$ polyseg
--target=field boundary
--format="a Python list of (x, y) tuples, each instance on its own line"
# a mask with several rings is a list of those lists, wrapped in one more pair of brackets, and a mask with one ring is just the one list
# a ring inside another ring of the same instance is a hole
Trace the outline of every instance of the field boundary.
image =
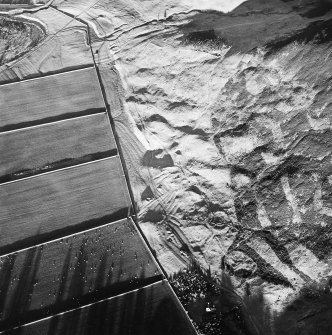
[(76, 299), (71, 301), (65, 301), (57, 306), (48, 306), (42, 310), (30, 311), (25, 313), (25, 318), (23, 319), (21, 324), (15, 325), (5, 321), (0, 321), (0, 325), (1, 331), (6, 332), (11, 330), (14, 328), (20, 328), (27, 324), (37, 322), (44, 319), (39, 317), (45, 313), (50, 312), (50, 317), (66, 313), (69, 311), (85, 308), (85, 307), (118, 297), (119, 296), (127, 294), (130, 292), (144, 289), (147, 286), (155, 284), (163, 280), (160, 274), (155, 276), (143, 279), (140, 279), (140, 283), (133, 290), (131, 287), (130, 291), (127, 291), (129, 282), (120, 282), (116, 284), (111, 285), (108, 287), (100, 289), (96, 292), (86, 294), (80, 297), (78, 306)]
[[(94, 227), (78, 232), (70, 234), (65, 235), (65, 238), (73, 237), (80, 234), (87, 233), (100, 228), (101, 229), (110, 225), (115, 224), (116, 224), (127, 219), (128, 218), (123, 218), (125, 219), (120, 219), (104, 224)], [(40, 247), (41, 246), (49, 243), (53, 243), (57, 241), (61, 241), (64, 237), (60, 237), (48, 241), (44, 243), (40, 243), (24, 248), (11, 252), (4, 254), (1, 255), (0, 258), (5, 257), (16, 254), (16, 253), (26, 251), (36, 247)]]
[(33, 243), (31, 242), (37, 240), (38, 245), (47, 243), (52, 241), (52, 237), (56, 239), (60, 239), (72, 234), (84, 232), (88, 228), (94, 229), (106, 224), (118, 221), (126, 218), (128, 213), (128, 208), (123, 208), (111, 214), (101, 217), (84, 221), (77, 224), (76, 225), (58, 229), (51, 232), (44, 233), (37, 236), (31, 236), (3, 247), (0, 247), (0, 259), (3, 254), (13, 254), (20, 250), (26, 249), (34, 246), (36, 242)]
[(11, 181), (7, 182), (1, 184), (1, 186), (6, 185), (13, 183), (19, 182), (25, 180), (39, 177), (56, 172), (64, 171), (65, 170), (78, 168), (85, 165), (101, 162), (107, 160), (114, 160), (119, 155), (113, 155), (115, 156), (111, 156), (100, 159), (95, 160), (71, 166), (61, 168), (53, 171), (49, 171), (35, 175), (26, 177)]
[(37, 76), (32, 77), (28, 78), (24, 78), (20, 80), (15, 80), (3, 83), (0, 83), (0, 87), (9, 85), (13, 84), (17, 84), (22, 82), (33, 81), (47, 77), (57, 76), (68, 73), (75, 72), (86, 69), (93, 68), (94, 66), (94, 64), (89, 64), (85, 65), (80, 65), (80, 67), (63, 70), (61, 72), (61, 70), (54, 72), (50, 72), (46, 74), (40, 74)]
[(0, 127), (0, 133), (17, 130), (25, 128), (30, 128), (35, 126), (47, 124), (56, 122), (60, 121), (73, 119), (77, 117), (82, 117), (86, 116), (99, 114), (103, 113), (104, 109), (105, 108), (95, 108), (93, 109), (92, 108), (78, 112), (67, 113), (35, 120), (18, 123), (15, 123)]
[(50, 126), (57, 123), (69, 122), (72, 121), (85, 118), (93, 117), (97, 115), (100, 115), (107, 114), (106, 109), (105, 111), (97, 113), (80, 116), (78, 116), (71, 118), (67, 119), (63, 119), (55, 121), (43, 123), (31, 126), (20, 128), (15, 129), (2, 132), (0, 132), (0, 136), (10, 133), (15, 132), (25, 131), (30, 129), (31, 128), (36, 128), (46, 126)]
[(44, 173), (56, 172), (56, 171), (67, 168), (75, 167), (86, 163), (90, 163), (114, 157), (118, 155), (117, 149), (110, 149), (110, 150), (99, 152), (97, 152), (76, 158), (65, 158), (34, 169), (30, 169), (20, 170), (13, 173), (0, 176), (0, 185), (11, 182), (20, 180), (31, 177), (38, 176)]

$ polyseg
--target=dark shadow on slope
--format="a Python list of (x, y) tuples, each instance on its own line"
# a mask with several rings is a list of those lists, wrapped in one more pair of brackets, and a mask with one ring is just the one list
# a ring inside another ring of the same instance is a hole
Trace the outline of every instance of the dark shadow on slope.
[(212, 277), (210, 272), (203, 269), (195, 262), (186, 270), (178, 273), (171, 278), (172, 284), (181, 301), (195, 322), (197, 329), (205, 335), (235, 335), (239, 334), (252, 335), (330, 335), (332, 327), (332, 278), (321, 283), (307, 283), (292, 302), (279, 314), (272, 312), (270, 303), (265, 299), (262, 287), (250, 287), (249, 282), (245, 286), (245, 292), (240, 296), (236, 291), (232, 283), (232, 278), (222, 260), (223, 273), (220, 278)]
[(275, 320), (275, 335), (282, 335), (286, 334), (291, 335), (330, 335), (332, 327), (332, 281), (331, 278), (329, 282), (320, 284), (314, 283), (303, 288), (300, 292), (295, 300), (290, 304), (286, 308)]
[[(329, 335), (332, 325), (332, 280), (323, 284), (307, 285), (280, 315), (274, 315), (268, 306), (261, 289), (251, 288), (247, 283), (244, 295), (240, 296), (232, 284), (232, 276), (225, 270), (219, 279), (214, 278), (209, 271), (202, 270), (197, 264), (192, 264), (190, 268), (177, 274), (171, 279), (174, 287), (183, 303), (196, 322), (197, 328), (205, 335), (318, 335)], [(186, 324), (177, 311), (174, 301), (166, 297), (156, 300), (154, 288), (140, 289), (129, 294), (94, 304), (86, 308), (80, 309), (54, 317), (51, 324), (46, 320), (48, 330), (47, 335), (67, 334), (74, 335), (114, 334), (119, 335), (181, 335), (187, 334)], [(37, 324), (29, 325), (26, 331), (15, 330), (6, 334), (33, 334), (46, 326)], [(194, 308), (192, 304), (198, 302), (198, 306)]]
[[(326, 259), (332, 250), (331, 235), (331, 230), (332, 218), (325, 215), (325, 222), (328, 224), (325, 226), (315, 226), (311, 227), (311, 232), (302, 238), (300, 242), (305, 245), (311, 251), (312, 251), (319, 260), (326, 260)], [(316, 236), (319, 237), (313, 240), (312, 236)]]
[(223, 272), (221, 276), (217, 278), (211, 275), (210, 271), (206, 271), (199, 266), (195, 261), (186, 271), (177, 273), (171, 280), (175, 290), (190, 316), (194, 321), (198, 331), (205, 335), (272, 335), (273, 319), (270, 309), (264, 298), (263, 290), (259, 289), (252, 290), (248, 284), (246, 287), (245, 293), (242, 297), (236, 290), (232, 282), (232, 278), (222, 261)]
[(161, 149), (158, 149), (154, 150), (148, 150), (144, 155), (142, 159), (142, 164), (145, 166), (157, 168), (162, 169), (162, 168), (174, 166), (174, 163), (172, 158), (170, 154)]
[(268, 56), (274, 52), (279, 50), (285, 46), (294, 42), (303, 43), (308, 43), (310, 42), (314, 44), (320, 44), (330, 42), (332, 41), (332, 19), (324, 21), (318, 21), (310, 23), (307, 27), (295, 33), (288, 37), (280, 38), (276, 40), (266, 44), (267, 54)]
[(190, 266), (186, 271), (181, 271), (170, 278), (170, 281), (175, 291), (181, 302), (193, 320), (197, 330), (206, 335), (251, 335), (247, 326), (243, 315), (241, 306), (242, 300), (235, 290), (228, 272), (224, 272), (221, 278), (216, 278), (211, 275), (211, 272), (203, 269), (193, 260)]
[(248, 330), (249, 330), (249, 334), (256, 335), (273, 335), (273, 316), (271, 312), (269, 305), (264, 296), (263, 289), (260, 287), (255, 289), (252, 293), (248, 284), (246, 287), (246, 293), (243, 297), (242, 310), (244, 320)]
[(294, 10), (296, 10), (301, 16), (309, 18), (314, 18), (321, 17), (327, 14), (331, 11), (332, 7), (332, 2), (329, 0), (304, 0), (300, 1), (294, 0), (282, 0), (282, 1), (290, 4)]
[(183, 43), (187, 45), (192, 45), (203, 50), (205, 45), (212, 49), (218, 50), (222, 47), (231, 47), (227, 54), (240, 52), (245, 53), (255, 51), (258, 49), (265, 49), (268, 55), (293, 42), (306, 43), (310, 42), (318, 44), (328, 42), (332, 40), (331, 15), (330, 11), (331, 5), (331, 1), (310, 1), (309, 6), (295, 4), (294, 2), (301, 3), (298, 1), (250, 0), (243, 3), (229, 13), (223, 13), (216, 11), (203, 11), (190, 16), (189, 24), (186, 22), (181, 28), (183, 35)]

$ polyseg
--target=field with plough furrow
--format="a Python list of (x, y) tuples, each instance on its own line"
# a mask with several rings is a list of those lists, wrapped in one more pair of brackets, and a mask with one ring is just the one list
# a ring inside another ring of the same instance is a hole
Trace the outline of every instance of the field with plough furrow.
[(167, 281), (163, 280), (139, 289), (101, 301), (97, 303), (90, 305), (32, 323), (17, 329), (10, 332), (11, 335), (54, 334), (86, 335), (91, 334), (105, 335), (112, 334), (143, 335), (150, 334), (157, 335), (166, 335), (170, 334), (183, 335), (194, 335), (196, 333), (189, 319), (182, 308)]
[(56, 240), (11, 254), (0, 257), (0, 278), (1, 283), (0, 302), (0, 331), (15, 325), (21, 324), (64, 311), (97, 301), (106, 296), (120, 294), (144, 286), (162, 278), (162, 274), (141, 239), (132, 221), (125, 219), (96, 228)]
[(7, 252), (23, 247), (28, 246), (71, 233), (109, 222), (113, 220), (126, 217), (130, 202), (125, 181), (122, 177), (122, 170), (119, 157), (114, 157), (59, 170), (7, 183), (0, 185), (0, 225), (1, 229), (0, 242), (0, 253)]
[(0, 86), (0, 102), (2, 107), (0, 111), (0, 131), (4, 131), (64, 119), (76, 116), (81, 116), (104, 111), (105, 107), (98, 81), (95, 68), (88, 68), (55, 75), (8, 84)]
[[(0, 64), (0, 335), (197, 335), (194, 327), (168, 281), (166, 273), (156, 257), (158, 250), (166, 246), (164, 261), (178, 245), (169, 240), (164, 244), (161, 237), (152, 248), (147, 241), (151, 231), (144, 237), (139, 221), (142, 216), (153, 219), (161, 201), (169, 201), (163, 210), (176, 214), (182, 209), (177, 193), (165, 188), (158, 188), (155, 198), (151, 170), (175, 166), (172, 157), (164, 154), (159, 148), (151, 148), (148, 140), (143, 147), (137, 136), (142, 130), (139, 125), (128, 124), (127, 104), (131, 98), (123, 84), (127, 74), (114, 65), (119, 61), (113, 56), (112, 41), (122, 38), (124, 26), (132, 37), (132, 24), (140, 23), (138, 28), (145, 26), (143, 16), (139, 22), (127, 3), (122, 11), (122, 0), (114, 6), (111, 0), (104, 8), (104, 1), (88, 0), (78, 1), (22, 0), (0, 1)], [(103, 14), (107, 8), (123, 17), (108, 23), (111, 16)], [(146, 203), (147, 211), (138, 213), (137, 203)], [(174, 228), (172, 232), (182, 244), (188, 244)], [(134, 176), (134, 190), (130, 184), (133, 169), (140, 172)], [(168, 92), (157, 91), (154, 98), (159, 99)], [(111, 25), (115, 35), (104, 35)], [(151, 83), (146, 91), (148, 95), (155, 84)], [(146, 172), (151, 176), (151, 183), (145, 180)], [(148, 206), (152, 196), (155, 207)], [(92, 18), (97, 11), (101, 17)], [(129, 117), (136, 118), (137, 110)], [(140, 192), (136, 186), (143, 183)], [(129, 25), (124, 21), (135, 20)], [(159, 224), (167, 229), (164, 221)]]
[(0, 182), (8, 181), (72, 165), (75, 165), (99, 158), (104, 158), (116, 154), (117, 150), (113, 134), (112, 134), (108, 117), (106, 113), (101, 113), (94, 115), (76, 118), (42, 125), (33, 127), (24, 128), (8, 132), (0, 133), (0, 154), (1, 158), (0, 171)]

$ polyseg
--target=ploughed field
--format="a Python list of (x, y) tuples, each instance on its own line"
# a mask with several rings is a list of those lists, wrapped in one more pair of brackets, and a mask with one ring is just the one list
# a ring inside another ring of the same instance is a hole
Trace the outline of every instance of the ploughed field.
[(1, 3), (1, 5), (14, 5), (22, 7), (21, 6), (33, 5), (34, 3), (34, 1), (32, 0), (2, 0)]
[[(45, 31), (48, 36), (36, 46), (0, 69), (0, 116), (0, 333), (9, 334), (125, 334), (196, 334), (194, 329), (132, 218), (132, 203), (119, 150), (96, 71), (88, 45), (82, 42), (82, 36), (87, 39), (86, 28), (83, 24), (51, 8), (33, 13), (26, 12), (25, 17), (46, 21)], [(163, 316), (167, 314), (171, 321)]]
[(130, 212), (131, 202), (115, 139), (105, 107), (95, 68), (87, 68), (8, 84), (0, 86), (1, 108), (0, 154), (2, 158), (0, 170), (0, 231), (0, 331), (6, 331), (24, 324), (141, 287), (162, 279), (162, 274), (137, 230), (133, 221), (126, 218)]
[[(271, 310), (271, 314), (289, 312), (295, 331), (287, 330), (288, 334), (295, 334), (301, 324), (306, 325), (309, 319), (312, 326), (300, 326), (306, 334), (322, 333), (321, 328), (313, 330), (313, 319), (329, 311), (324, 307), (321, 312), (313, 303), (307, 311), (301, 303), (295, 304), (307, 284), (329, 282), (331, 275), (332, 248), (331, 241), (332, 204), (331, 199), (331, 72), (332, 20), (331, 1), (204, 0), (139, 1), (109, 0), (55, 0), (50, 7), (16, 16), (17, 21), (31, 20), (30, 24), (43, 23), (44, 39), (22, 56), (0, 66), (0, 82), (16, 81), (90, 66), (97, 62), (105, 99), (109, 107), (120, 144), (119, 151), (126, 164), (138, 211), (138, 221), (166, 271), (173, 273), (186, 266), (192, 257), (218, 276), (229, 270), (233, 285), (244, 299), (264, 292), (260, 306)], [(64, 333), (74, 333), (72, 328), (61, 328)], [(4, 130), (23, 126), (15, 123)], [(74, 315), (73, 324), (80, 324)], [(54, 320), (49, 329), (56, 329)], [(98, 329), (89, 333), (103, 333)]]
[(116, 144), (110, 126), (107, 114), (104, 112), (98, 114), (80, 117), (16, 130), (7, 132), (0, 133), (0, 149), (2, 153), (0, 171), (0, 181), (8, 181), (36, 174), (42, 172), (53, 170), (59, 167), (64, 167), (89, 161), (95, 158), (104, 158), (117, 154)]
[(179, 304), (169, 284), (166, 280), (162, 280), (148, 286), (89, 305), (44, 319), (1, 334), (21, 335), (42, 334), (95, 335), (122, 334), (134, 335), (161, 334), (194, 335), (196, 333), (191, 324), (184, 311)]
[(127, 215), (130, 205), (128, 193), (122, 174), (120, 162), (118, 156), (97, 161), (31, 177), (0, 185), (0, 200), (2, 204), (0, 214), (0, 224), (2, 228), (0, 240), (0, 250), (14, 250), (18, 247), (26, 247), (34, 241), (39, 242), (54, 236), (58, 236), (93, 225), (106, 222), (112, 218), (118, 219)]
[(87, 68), (60, 74), (3, 85), (0, 89), (0, 99), (2, 107), (0, 113), (0, 131), (10, 130), (42, 123), (55, 121), (67, 118), (91, 114), (104, 111), (105, 107), (98, 81), (97, 75), (94, 68)]
[(7, 329), (12, 326), (32, 321), (37, 317), (46, 317), (65, 310), (72, 309), (85, 303), (90, 303), (111, 295), (121, 294), (133, 289), (144, 286), (162, 278), (160, 270), (151, 257), (147, 248), (142, 242), (133, 222), (129, 219), (124, 219), (109, 224), (68, 236), (0, 257), (0, 276), (2, 290), (0, 294), (0, 307), (2, 311), (0, 318), (0, 330)]

